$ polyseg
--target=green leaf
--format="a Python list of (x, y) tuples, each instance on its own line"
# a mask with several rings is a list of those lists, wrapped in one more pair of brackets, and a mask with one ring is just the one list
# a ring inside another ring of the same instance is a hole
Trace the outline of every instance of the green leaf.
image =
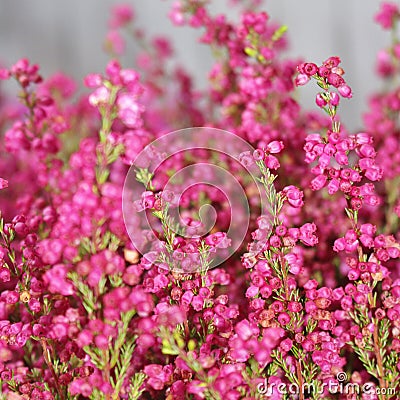
[(145, 373), (141, 372), (138, 372), (131, 378), (131, 382), (129, 395), (128, 399), (131, 400), (138, 400), (145, 389), (141, 387), (147, 377)]
[(134, 350), (136, 346), (136, 336), (130, 339), (126, 342), (124, 344), (121, 349), (121, 354), (118, 360), (117, 365), (115, 370), (115, 374), (116, 378), (114, 387), (115, 391), (115, 395), (119, 396), (122, 387), (128, 371), (133, 356)]
[(250, 57), (255, 58), (257, 57), (258, 51), (255, 49), (250, 47), (246, 47), (244, 50), (246, 54)]
[(275, 41), (279, 40), (284, 34), (288, 29), (288, 26), (284, 25), (283, 25), (277, 29), (274, 33), (272, 37), (272, 40)]

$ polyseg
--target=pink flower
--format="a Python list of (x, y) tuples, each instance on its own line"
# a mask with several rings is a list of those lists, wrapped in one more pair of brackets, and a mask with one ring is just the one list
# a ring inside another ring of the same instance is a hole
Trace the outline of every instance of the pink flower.
[(251, 154), (249, 150), (248, 152), (244, 152), (240, 154), (238, 158), (240, 163), (244, 165), (243, 166), (247, 168), (254, 164), (254, 159)]
[(314, 178), (311, 182), (311, 186), (312, 190), (318, 190), (322, 189), (325, 185), (327, 180), (327, 177), (324, 175), (318, 175), (318, 176)]
[(328, 82), (332, 85), (337, 88), (342, 85), (344, 84), (344, 79), (339, 75), (334, 73), (330, 73), (327, 78)]
[(295, 85), (298, 86), (302, 86), (306, 84), (310, 81), (310, 77), (308, 75), (304, 74), (298, 74), (295, 79)]
[(318, 69), (317, 65), (313, 63), (305, 63), (303, 67), (302, 66), (302, 70), (306, 75), (311, 76), (317, 73)]
[(304, 196), (302, 191), (301, 191), (296, 187), (292, 185), (285, 187), (282, 191), (282, 192), (286, 197), (289, 203), (292, 207), (298, 208), (303, 206), (304, 205), (303, 196)]
[(284, 146), (283, 142), (281, 141), (273, 141), (267, 144), (266, 150), (271, 154), (274, 154), (279, 153), (283, 150)]
[(344, 84), (338, 87), (338, 90), (341, 96), (345, 98), (351, 98), (352, 96), (352, 90), (348, 85)]
[(142, 122), (140, 117), (143, 111), (144, 111), (144, 107), (140, 105), (137, 101), (136, 97), (131, 95), (132, 94), (124, 93), (120, 94), (117, 100), (118, 111), (118, 115), (125, 125), (130, 128), (139, 128)]
[(125, 41), (119, 31), (115, 30), (110, 30), (107, 34), (105, 41), (105, 45), (106, 49), (110, 49), (114, 55), (121, 55), (124, 53), (125, 49)]
[(11, 275), (9, 269), (4, 267), (1, 267), (0, 270), (0, 282), (9, 282), (10, 280)]
[(253, 337), (257, 337), (259, 333), (259, 329), (255, 326), (251, 325), (249, 321), (247, 320), (243, 320), (237, 324), (235, 328), (235, 330), (238, 336), (241, 340), (246, 341)]
[(141, 204), (143, 209), (149, 209), (153, 208), (156, 200), (153, 192), (149, 191), (145, 191), (147, 192), (142, 193), (142, 197)]
[(0, 190), (8, 187), (8, 181), (2, 178), (0, 178)]
[(381, 9), (379, 11), (375, 16), (375, 21), (381, 25), (384, 29), (390, 29), (393, 25), (395, 18), (399, 18), (399, 10), (397, 5), (393, 3), (385, 2), (384, 1), (381, 5)]
[(8, 69), (0, 68), (0, 80), (5, 80), (9, 79), (11, 75), (9, 70)]
[(37, 250), (42, 259), (42, 261), (46, 264), (52, 265), (56, 264), (61, 260), (62, 254), (64, 248), (64, 244), (62, 240), (58, 239), (45, 239), (38, 243), (38, 248)]
[(225, 248), (229, 246), (229, 240), (224, 232), (218, 232), (207, 236), (204, 241), (205, 243), (206, 244), (210, 246), (215, 247)]
[(330, 95), (330, 104), (335, 107), (337, 107), (339, 104), (340, 100), (339, 95), (335, 92), (331, 92)]
[(43, 278), (45, 282), (48, 286), (48, 288), (51, 293), (55, 293), (60, 294), (64, 296), (68, 296), (74, 294), (74, 288), (72, 284), (67, 281), (67, 268), (62, 264), (56, 264), (50, 269), (44, 273)]
[(338, 164), (343, 165), (348, 165), (349, 162), (346, 153), (342, 152), (337, 152), (335, 155), (335, 160), (336, 160)]
[(317, 244), (318, 242), (318, 238), (314, 234), (316, 231), (316, 225), (313, 223), (307, 223), (300, 227), (300, 234), (299, 239), (305, 244), (309, 246), (313, 246)]
[(108, 338), (104, 335), (102, 334), (100, 334), (96, 336), (94, 340), (96, 346), (101, 350), (106, 350), (108, 347), (109, 349), (109, 342)]
[(147, 380), (147, 384), (151, 386), (153, 389), (158, 390), (162, 390), (164, 386), (164, 383), (168, 380), (168, 376), (171, 374), (166, 373), (165, 369), (160, 365), (156, 364), (149, 364), (144, 367), (144, 371), (146, 375), (148, 375), (149, 379)]
[(89, 397), (94, 389), (91, 386), (85, 379), (81, 378), (75, 378), (71, 383), (68, 388), (69, 391), (71, 395), (77, 395), (81, 394), (85, 397)]
[(364, 157), (373, 158), (376, 156), (376, 152), (374, 148), (369, 144), (362, 144), (359, 149), (360, 154)]
[(377, 71), (381, 76), (385, 77), (390, 76), (394, 73), (395, 69), (391, 55), (385, 50), (381, 50), (378, 52), (377, 61)]
[(246, 297), (251, 298), (255, 297), (258, 293), (259, 292), (259, 288), (256, 286), (251, 286), (247, 289), (246, 293)]
[(267, 167), (268, 168), (274, 170), (278, 169), (280, 166), (280, 164), (278, 160), (275, 156), (269, 155), (267, 155), (265, 159), (265, 164)]
[(177, 2), (174, 2), (171, 10), (168, 15), (174, 25), (179, 26), (183, 25), (185, 21), (185, 18), (182, 9), (181, 3), (179, 1), (175, 1)]
[(139, 75), (135, 70), (131, 69), (122, 69), (119, 74), (121, 79), (122, 84), (126, 86), (128, 90), (133, 91), (138, 82), (139, 78)]
[(291, 339), (287, 338), (282, 341), (279, 346), (281, 350), (285, 352), (289, 352), (293, 345), (293, 341)]
[(88, 330), (84, 330), (80, 332), (77, 339), (77, 342), (80, 347), (83, 347), (88, 345), (92, 343), (93, 339), (93, 334)]
[(104, 86), (97, 88), (89, 97), (89, 103), (93, 106), (97, 106), (105, 104), (107, 104), (109, 100), (110, 96), (110, 91), (105, 87)]
[(265, 152), (264, 151), (260, 149), (256, 149), (253, 153), (253, 156), (254, 160), (259, 161), (259, 160), (263, 160), (265, 156)]
[(89, 74), (85, 77), (84, 82), (85, 86), (89, 87), (90, 88), (94, 88), (99, 87), (102, 83), (102, 78), (100, 74)]
[(323, 64), (326, 68), (331, 69), (338, 66), (341, 62), (341, 60), (339, 57), (335, 56), (331, 56), (331, 57), (324, 61)]
[(115, 29), (118, 28), (122, 27), (126, 25), (132, 21), (134, 17), (134, 14), (132, 8), (130, 4), (119, 4), (112, 7), (112, 15), (111, 19), (109, 23), (110, 27)]
[(295, 313), (300, 312), (302, 309), (302, 304), (296, 301), (290, 301), (288, 305), (288, 310)]
[(321, 94), (322, 93), (318, 93), (316, 96), (315, 103), (316, 101), (317, 106), (321, 107), (322, 108), (326, 106), (327, 105), (327, 101), (325, 99)]
[(41, 304), (40, 303), (37, 299), (33, 298), (31, 298), (28, 303), (28, 305), (31, 311), (34, 312), (40, 312), (41, 308)]
[(371, 167), (367, 169), (365, 173), (365, 177), (372, 181), (380, 181), (383, 175), (383, 169), (376, 166), (371, 166)]
[(327, 78), (327, 77), (330, 73), (330, 69), (325, 66), (321, 66), (320, 68), (319, 66), (318, 74), (322, 77)]

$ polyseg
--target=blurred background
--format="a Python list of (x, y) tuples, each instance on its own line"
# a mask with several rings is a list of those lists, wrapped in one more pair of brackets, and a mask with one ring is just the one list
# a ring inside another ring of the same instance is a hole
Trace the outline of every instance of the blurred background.
[[(0, 5), (0, 63), (9, 66), (21, 57), (28, 57), (32, 62), (39, 63), (44, 76), (60, 71), (74, 77), (79, 83), (88, 72), (102, 72), (108, 58), (102, 48), (111, 7), (122, 2), (133, 6), (136, 14), (135, 24), (151, 35), (164, 35), (172, 40), (179, 60), (195, 76), (197, 87), (205, 87), (207, 79), (207, 74), (212, 64), (212, 56), (208, 47), (196, 42), (201, 32), (187, 27), (174, 27), (167, 16), (173, 1), (159, 0), (70, 0), (66, 1), (44, 0), (1, 0)], [(367, 100), (370, 93), (382, 87), (382, 82), (374, 75), (376, 55), (379, 49), (388, 45), (391, 37), (372, 21), (379, 6), (379, 0), (326, 1), (316, 0), (265, 0), (262, 9), (268, 12), (272, 19), (288, 26), (289, 48), (288, 55), (319, 63), (333, 54), (341, 56), (346, 80), (353, 89), (354, 95), (352, 101), (344, 101), (341, 110), (342, 118), (348, 127), (354, 130), (361, 127), (362, 113), (366, 110)], [(223, 12), (234, 18), (236, 12), (223, 0), (211, 0), (212, 9), (216, 12)], [(300, 90), (300, 101), (308, 108), (313, 107), (314, 97), (310, 89)], [(136, 46), (131, 46), (124, 60), (124, 66), (132, 66)]]

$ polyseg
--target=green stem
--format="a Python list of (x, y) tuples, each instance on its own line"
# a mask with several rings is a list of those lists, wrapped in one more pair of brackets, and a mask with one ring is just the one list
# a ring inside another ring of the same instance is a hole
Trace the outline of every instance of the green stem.
[(45, 340), (44, 339), (40, 340), (43, 352), (43, 357), (47, 366), (49, 369), (52, 376), (53, 377), (56, 390), (60, 398), (60, 400), (65, 400), (65, 397), (63, 392), (59, 384), (57, 375), (55, 371), (51, 360), (50, 351)]

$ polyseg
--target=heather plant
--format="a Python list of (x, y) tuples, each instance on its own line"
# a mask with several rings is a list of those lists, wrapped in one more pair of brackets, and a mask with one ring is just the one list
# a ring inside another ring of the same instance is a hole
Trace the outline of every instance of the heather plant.
[[(377, 72), (388, 84), (388, 89), (372, 95), (362, 131), (349, 132), (340, 120), (340, 110), (349, 101), (357, 101), (338, 55), (318, 63), (286, 59), (281, 55), (287, 44), (287, 27), (273, 23), (258, 1), (233, 1), (240, 14), (237, 22), (211, 13), (205, 0), (175, 1), (168, 16), (176, 26), (187, 25), (202, 31), (200, 40), (216, 54), (207, 89), (198, 91), (189, 73), (176, 63), (172, 46), (164, 37), (148, 38), (137, 25), (133, 10), (127, 5), (113, 7), (104, 48), (111, 56), (104, 73), (91, 73), (85, 78), (86, 94), (78, 94), (76, 82), (61, 73), (44, 79), (37, 66), (24, 59), (0, 71), (0, 79), (13, 81), (18, 89), (18, 102), (6, 95), (0, 97), (1, 160), (0, 165), (0, 397), (6, 399), (302, 399), (398, 399), (400, 387), (399, 175), (399, 93), (400, 43), (396, 35), (400, 12), (398, 5), (384, 2), (376, 15), (376, 21), (393, 35), (390, 46), (378, 54)], [(316, 111), (304, 111), (295, 98), (300, 85), (317, 83)], [(141, 46), (133, 68), (123, 66), (119, 58), (124, 54), (126, 40), (133, 40)]]

